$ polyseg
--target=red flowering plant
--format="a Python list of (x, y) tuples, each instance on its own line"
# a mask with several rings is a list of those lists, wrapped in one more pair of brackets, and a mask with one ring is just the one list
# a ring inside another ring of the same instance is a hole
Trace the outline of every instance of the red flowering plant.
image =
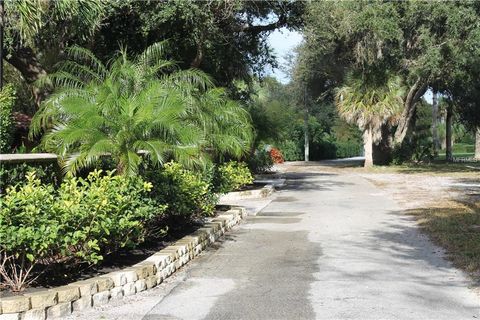
[(270, 154), (270, 156), (275, 164), (283, 163), (284, 161), (283, 155), (281, 153), (277, 148), (272, 147), (269, 152)]

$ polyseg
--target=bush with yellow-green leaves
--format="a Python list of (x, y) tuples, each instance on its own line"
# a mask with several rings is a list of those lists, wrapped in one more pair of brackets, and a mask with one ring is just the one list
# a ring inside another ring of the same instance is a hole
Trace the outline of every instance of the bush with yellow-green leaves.
[(217, 192), (222, 193), (226, 193), (238, 190), (243, 187), (249, 184), (253, 184), (254, 179), (249, 169), (245, 163), (240, 163), (235, 161), (231, 161), (218, 166), (215, 173), (214, 178), (214, 184)]
[(56, 191), (52, 185), (42, 184), (33, 171), (27, 175), (25, 184), (8, 188), (0, 203), (0, 272), (2, 282), (15, 291), (19, 291), (38, 277), (51, 264), (61, 262), (67, 265), (83, 263), (96, 264), (103, 260), (104, 256), (126, 247), (133, 247), (143, 242), (150, 231), (149, 222), (164, 214), (166, 206), (160, 205), (148, 195), (153, 185), (137, 177), (114, 176), (112, 172), (104, 173), (98, 170), (89, 174), (87, 179), (68, 177)]

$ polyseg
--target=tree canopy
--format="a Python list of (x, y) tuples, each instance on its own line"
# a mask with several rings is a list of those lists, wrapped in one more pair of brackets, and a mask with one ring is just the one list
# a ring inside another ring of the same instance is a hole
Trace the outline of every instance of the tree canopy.
[[(480, 5), (475, 1), (426, 2), (422, 1), (342, 1), (338, 2), (317, 1), (308, 3), (305, 17), (304, 44), (300, 49), (296, 70), (297, 81), (302, 81), (307, 84), (314, 95), (321, 99), (331, 99), (333, 91), (348, 81), (347, 75), (353, 73), (361, 75), (362, 79), (373, 77), (384, 77), (390, 73), (399, 77), (399, 85), (404, 88), (402, 111), (396, 124), (388, 130), (395, 147), (402, 144), (415, 118), (416, 104), (429, 88), (442, 92), (446, 95), (464, 95), (458, 88), (464, 85), (474, 88), (475, 77), (470, 74), (472, 66), (478, 64), (480, 36)], [(388, 88), (388, 81), (384, 81), (384, 86)], [(466, 79), (472, 79), (468, 85)]]

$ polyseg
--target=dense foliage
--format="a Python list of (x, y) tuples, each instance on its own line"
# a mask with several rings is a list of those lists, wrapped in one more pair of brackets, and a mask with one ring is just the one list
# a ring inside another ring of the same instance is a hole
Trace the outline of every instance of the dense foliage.
[(181, 68), (186, 69), (190, 67), (200, 68), (213, 76), (219, 85), (229, 87), (233, 79), (240, 78), (250, 80), (253, 71), (258, 74), (263, 72), (264, 65), (276, 65), (275, 56), (269, 45), (267, 38), (271, 31), (281, 28), (298, 29), (302, 23), (302, 13), (305, 6), (303, 1), (262, 1), (225, 0), (215, 1), (175, 0), (162, 1), (150, 0), (141, 1), (131, 0), (60, 0), (54, 1), (32, 0), (5, 0), (5, 22), (6, 62), (17, 71), (13, 80), (28, 85), (22, 104), (17, 105), (21, 110), (33, 115), (50, 90), (39, 89), (34, 82), (46, 75), (56, 71), (58, 63), (65, 59), (65, 48), (72, 45), (88, 47), (105, 63), (110, 60), (117, 50), (119, 44), (124, 44), (132, 54), (139, 54), (152, 44), (170, 38), (175, 45), (168, 49), (169, 56), (176, 61), (181, 61)]
[[(391, 113), (393, 104), (389, 101), (390, 108), (375, 111), (383, 120), (383, 124), (373, 129), (373, 157), (381, 160), (395, 148), (401, 148), (403, 143), (410, 144), (413, 140), (408, 136), (412, 134), (415, 123), (416, 110), (422, 97), (429, 89), (451, 100), (461, 119), (475, 127), (478, 122), (478, 105), (474, 102), (479, 80), (478, 62), (480, 7), (474, 1), (453, 1), (440, 3), (409, 1), (394, 2), (376, 1), (343, 1), (337, 2), (315, 1), (308, 4), (305, 17), (304, 42), (299, 51), (299, 57), (293, 71), (295, 82), (300, 89), (306, 87), (308, 92), (314, 99), (327, 102), (333, 100), (338, 87), (347, 98), (345, 89), (350, 88), (354, 100), (367, 106), (356, 120), (365, 120), (369, 111), (376, 109), (375, 104), (359, 97), (374, 97), (382, 92), (397, 92), (399, 108), (395, 106), (395, 112)], [(372, 79), (386, 79), (372, 86)], [(351, 106), (358, 106), (358, 103), (347, 103)], [(337, 104), (341, 100), (337, 94)], [(348, 119), (349, 114), (343, 112)], [(397, 78), (393, 81), (392, 74)]]
[(170, 39), (176, 46), (169, 49), (169, 54), (175, 61), (182, 61), (182, 68), (194, 67), (199, 68), (213, 76), (219, 85), (230, 88), (234, 79), (250, 80), (252, 73), (263, 74), (265, 65), (276, 65), (275, 56), (267, 40), (269, 32), (282, 27), (296, 30), (302, 23), (302, 13), (305, 5), (303, 1), (255, 1), (233, 0), (204, 1), (186, 0), (148, 1), (123, 0), (110, 3), (103, 24), (93, 38), (93, 50), (106, 62), (117, 48), (119, 42), (123, 43), (135, 53), (139, 53), (154, 42)]
[(19, 72), (21, 81), (30, 87), (30, 94), (34, 99), (27, 98), (22, 102), (29, 103), (33, 102), (33, 106), (20, 106), (22, 111), (29, 111), (36, 110), (48, 92), (35, 86), (35, 82), (53, 70), (56, 64), (63, 59), (64, 49), (73, 43), (79, 43), (86, 42), (100, 24), (103, 18), (107, 2), (100, 0), (61, 0), (53, 1), (31, 0), (5, 0), (5, 50), (7, 54), (4, 59)]
[[(303, 92), (299, 100), (296, 83), (283, 84), (272, 78), (266, 78), (261, 82), (256, 84), (254, 94), (248, 104), (256, 134), (254, 142), (255, 146), (268, 145), (279, 149), (286, 161), (304, 160), (304, 152), (305, 130), (307, 130), (310, 144), (310, 160), (333, 159), (333, 158), (357, 156), (362, 155), (361, 134), (354, 125), (350, 125), (340, 118), (332, 102), (327, 104), (310, 99), (303, 101)], [(249, 166), (254, 171), (267, 171), (273, 165), (268, 163), (268, 158), (260, 147), (248, 160)]]
[(212, 189), (211, 181), (201, 173), (186, 169), (180, 163), (168, 162), (161, 168), (150, 167), (144, 170), (142, 174), (146, 180), (151, 182), (153, 186), (151, 196), (156, 199), (159, 203), (167, 204), (167, 211), (166, 212), (169, 217), (177, 221), (188, 222), (203, 217), (213, 215), (218, 198)]
[(54, 266), (63, 270), (83, 264), (95, 265), (102, 261), (105, 256), (124, 248), (132, 248), (148, 239), (157, 239), (165, 234), (167, 229), (178, 230), (193, 222), (199, 222), (205, 217), (213, 215), (218, 199), (218, 194), (233, 191), (253, 182), (253, 178), (246, 165), (235, 162), (229, 162), (219, 166), (216, 170), (212, 167), (204, 173), (188, 170), (178, 163), (168, 162), (161, 168), (143, 165), (140, 171), (142, 178), (117, 175), (113, 172), (93, 171), (85, 179), (68, 175), (58, 187), (53, 183), (42, 183), (41, 179), (48, 181), (53, 167), (47, 165), (44, 170), (30, 171), (22, 177), (23, 171), (31, 168), (25, 165), (10, 168), (10, 172), (20, 176), (16, 184), (9, 183), (0, 203), (0, 274), (3, 284), (15, 291), (21, 290)]
[(10, 151), (12, 128), (13, 124), (12, 111), (15, 99), (15, 95), (14, 88), (9, 85), (0, 90), (0, 153), (6, 153)]
[(59, 181), (60, 175), (58, 171), (59, 167), (52, 163), (48, 164), (43, 164), (41, 163), (33, 165), (29, 165), (25, 163), (5, 163), (1, 162), (0, 165), (0, 194), (3, 194), (6, 190), (8, 186), (13, 186), (18, 185), (25, 184), (27, 180), (26, 178), (29, 172), (35, 171), (35, 175), (36, 179), (40, 180), (44, 184), (58, 185)]

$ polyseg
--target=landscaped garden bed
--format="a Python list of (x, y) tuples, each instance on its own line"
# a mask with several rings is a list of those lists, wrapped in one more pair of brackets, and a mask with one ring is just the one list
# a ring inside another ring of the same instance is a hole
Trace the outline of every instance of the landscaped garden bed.
[(67, 285), (49, 289), (40, 290), (19, 295), (2, 298), (0, 313), (0, 317), (5, 317), (13, 319), (27, 318), (32, 319), (52, 319), (68, 315), (73, 311), (79, 311), (92, 307), (106, 304), (110, 301), (138, 293), (156, 286), (176, 270), (198, 255), (204, 248), (217, 239), (227, 230), (239, 222), (246, 214), (242, 208), (234, 208), (216, 217), (193, 233), (182, 238), (171, 245), (151, 255), (146, 259), (126, 268), (84, 280), (74, 282)]
[[(20, 292), (22, 294), (26, 294), (36, 292), (40, 290), (66, 285), (73, 282), (87, 279), (123, 269), (141, 262), (159, 251), (173, 244), (177, 241), (186, 236), (193, 233), (217, 217), (224, 214), (231, 209), (231, 206), (217, 206), (213, 216), (185, 223), (175, 230), (171, 230), (164, 236), (160, 238), (148, 240), (140, 244), (134, 248), (123, 248), (113, 254), (104, 257), (102, 261), (97, 265), (93, 265), (86, 263), (74, 266), (70, 269), (65, 269), (61, 264), (48, 268), (37, 281)], [(19, 293), (6, 289), (0, 291), (0, 298), (19, 295)], [(167, 225), (167, 221), (163, 224)]]
[(164, 165), (162, 169), (142, 169), (141, 176), (128, 177), (98, 170), (91, 172), (86, 178), (68, 177), (58, 186), (40, 181), (33, 171), (26, 174), (25, 180), (7, 188), (2, 196), (0, 222), (2, 264), (0, 268), (3, 289), (21, 293), (28, 287), (50, 287), (64, 284), (74, 279), (80, 279), (89, 275), (103, 273), (138, 261), (184, 235), (194, 231), (219, 214), (216, 208), (219, 193), (224, 193), (241, 188), (253, 180), (251, 173), (244, 165), (232, 162), (221, 165), (204, 174), (186, 169), (179, 164), (173, 162)]
[(246, 215), (244, 210), (226, 205), (216, 206), (220, 195), (252, 184), (253, 178), (246, 165), (233, 162), (218, 165), (203, 172), (186, 169), (178, 163), (170, 162), (159, 168), (146, 166), (140, 170), (137, 176), (116, 175), (114, 171), (95, 170), (83, 177), (66, 176), (61, 183), (43, 182), (37, 178), (35, 170), (22, 166), (22, 172), (14, 168), (5, 169), (17, 172), (16, 181), (10, 181), (2, 196), (0, 220), (0, 253), (2, 257), (0, 268), (2, 283), (0, 294), (0, 317), (42, 319), (48, 319), (68, 315), (73, 311), (103, 304), (156, 286), (172, 273), (193, 258)]

